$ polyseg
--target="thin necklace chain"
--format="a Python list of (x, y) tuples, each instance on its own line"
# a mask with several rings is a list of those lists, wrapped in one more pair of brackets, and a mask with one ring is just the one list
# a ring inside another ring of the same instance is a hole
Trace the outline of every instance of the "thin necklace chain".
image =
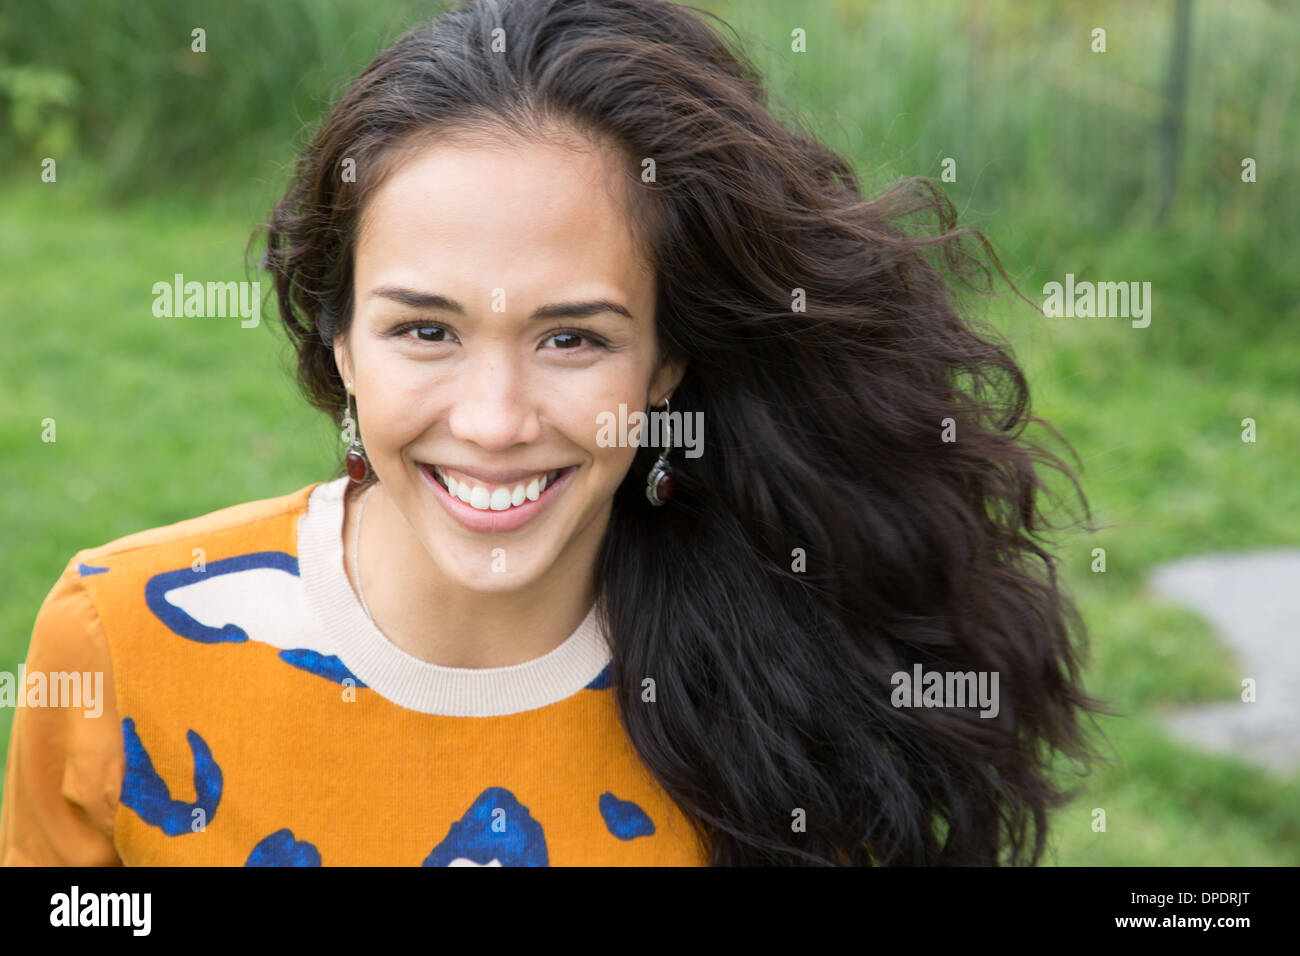
[(356, 582), (357, 589), (363, 609), (369, 619), (373, 622), (373, 617), (368, 608), (361, 583), (359, 571), (359, 547), (361, 523), (367, 501), (370, 495), (378, 486), (376, 482), (365, 494), (362, 499), (358, 514), (357, 523), (354, 535), (354, 578)]

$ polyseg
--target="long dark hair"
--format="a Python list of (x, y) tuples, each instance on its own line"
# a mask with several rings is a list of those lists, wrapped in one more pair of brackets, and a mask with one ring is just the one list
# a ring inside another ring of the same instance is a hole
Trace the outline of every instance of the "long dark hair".
[[(500, 130), (540, 135), (557, 123), (617, 145), (626, 161), (630, 209), (657, 271), (659, 346), (690, 361), (672, 409), (703, 414), (708, 434), (701, 458), (675, 457), (677, 490), (666, 508), (650, 508), (642, 492), (655, 449), (642, 447), (616, 496), (596, 572), (612, 641), (612, 681), (623, 725), (642, 761), (695, 826), (714, 864), (982, 864), (1038, 862), (1045, 846), (1048, 812), (1070, 797), (1056, 782), (1055, 757), (1094, 759), (1081, 719), (1101, 707), (1082, 687), (1083, 622), (1059, 583), (1037, 500), (1047, 495), (1035, 464), (1057, 468), (1083, 494), (1066, 464), (1022, 435), (1031, 416), (1026, 379), (1008, 349), (960, 313), (946, 274), (983, 289), (1005, 271), (980, 233), (959, 228), (950, 202), (929, 180), (909, 179), (868, 200), (846, 160), (773, 118), (756, 68), (708, 22), (712, 14), (660, 0), (486, 0), (445, 13), (384, 50), (338, 102), (298, 162), (293, 182), (267, 224), (267, 261), (308, 400), (337, 420), (345, 403), (330, 344), (351, 322), (353, 249), (360, 207), (405, 146), (438, 132)], [(924, 671), (998, 673), (1001, 712), (991, 720), (970, 707), (894, 707), (892, 674)], [(655, 701), (642, 700), (644, 678), (654, 680)], [(350, 158), (357, 181), (341, 175)]]

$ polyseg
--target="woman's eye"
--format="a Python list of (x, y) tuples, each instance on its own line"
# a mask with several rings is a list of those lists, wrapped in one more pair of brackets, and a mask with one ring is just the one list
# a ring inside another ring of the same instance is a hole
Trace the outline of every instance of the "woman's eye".
[(546, 342), (555, 341), (559, 350), (573, 350), (581, 347), (582, 342), (590, 340), (587, 336), (572, 332), (560, 332), (552, 335), (545, 340)]
[(412, 338), (420, 341), (434, 343), (446, 341), (447, 331), (442, 327), (426, 325), (409, 325), (396, 330), (406, 337)]

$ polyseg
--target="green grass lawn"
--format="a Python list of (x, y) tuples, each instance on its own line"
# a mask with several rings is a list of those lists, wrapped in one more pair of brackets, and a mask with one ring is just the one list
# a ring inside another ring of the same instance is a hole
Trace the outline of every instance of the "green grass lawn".
[[(1300, 389), (1300, 307), (1293, 266), (1300, 216), (1295, 190), (1297, 118), (1272, 70), (1300, 29), (1265, 3), (1198, 5), (1192, 111), (1176, 215), (1164, 228), (1151, 225), (1150, 114), (1151, 64), (1162, 62), (1161, 5), (1076, 7), (991, 3), (990, 14), (914, 17), (898, 5), (829, 0), (812, 19), (776, 4), (708, 3), (755, 39), (755, 58), (780, 93), (805, 108), (829, 143), (849, 154), (872, 182), (901, 173), (938, 175), (940, 156), (958, 156), (959, 181), (945, 186), (964, 217), (988, 232), (1025, 294), (1040, 302), (1043, 283), (1065, 277), (1153, 283), (1151, 326), (1134, 330), (1125, 318), (1046, 319), (1008, 294), (981, 304), (988, 321), (1011, 343), (1030, 380), (1034, 412), (1052, 422), (1076, 448), (1098, 531), (1057, 537), (1066, 583), (1080, 604), (1092, 640), (1087, 686), (1123, 715), (1098, 722), (1112, 763), (1094, 768), (1078, 799), (1054, 817), (1049, 862), (1076, 865), (1283, 865), (1300, 861), (1300, 774), (1280, 776), (1188, 748), (1162, 734), (1156, 716), (1170, 705), (1237, 699), (1245, 673), (1199, 617), (1151, 598), (1144, 581), (1157, 562), (1211, 552), (1294, 546), (1300, 541)], [(11, 583), (0, 609), (0, 669), (13, 670), (23, 658), (38, 605), (74, 552), (118, 537), (326, 479), (341, 450), (336, 431), (295, 393), (290, 351), (276, 331), (266, 276), (261, 327), (242, 329), (239, 319), (155, 318), (151, 287), (179, 272), (199, 281), (245, 279), (245, 242), (274, 199), (273, 173), (252, 190), (161, 179), (128, 203), (89, 199), (71, 162), (60, 164), (60, 184), (42, 186), (30, 170), (0, 179), (0, 224), (6, 372), (0, 379), (0, 449), (11, 494), (0, 500), (6, 536), (0, 568)], [(1076, 34), (1093, 15), (1110, 17), (1113, 57), (1090, 59)], [(1261, 156), (1261, 182), (1241, 185), (1236, 167), (1247, 151)], [(810, 54), (799, 60), (786, 54), (792, 26), (809, 30)], [(12, 712), (0, 710), (0, 758), (6, 749)], [(1256, 420), (1257, 442), (1240, 440), (1244, 418)], [(1094, 548), (1106, 549), (1106, 573), (1091, 571)], [(1106, 810), (1106, 833), (1092, 832), (1094, 809)], [(46, 418), (56, 421), (57, 442), (40, 440)]]
[[(243, 250), (258, 213), (215, 213), (167, 204), (111, 210), (85, 206), (57, 184), (42, 188), (7, 191), (0, 203), (0, 255), (4, 268), (6, 374), (0, 377), (0, 455), (11, 492), (0, 505), (7, 543), (0, 560), (12, 583), (0, 608), (0, 669), (12, 670), (23, 659), (36, 609), (75, 551), (248, 500), (280, 495), (326, 477), (331, 456), (340, 446), (324, 418), (308, 409), (292, 385), (290, 357), (265, 312), (258, 328), (242, 328), (240, 318), (159, 318), (154, 316), (152, 286), (178, 272), (197, 280), (244, 280)], [(7, 745), (12, 712), (0, 708), (0, 734)], [(55, 442), (42, 441), (45, 419), (55, 420)]]

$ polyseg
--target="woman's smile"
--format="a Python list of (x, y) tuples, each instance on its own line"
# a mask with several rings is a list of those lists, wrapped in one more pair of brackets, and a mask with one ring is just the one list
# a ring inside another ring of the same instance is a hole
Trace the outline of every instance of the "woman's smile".
[[(468, 471), (420, 462), (419, 469), (440, 503), (455, 520), (468, 530), (481, 533), (497, 533), (513, 531), (526, 524), (543, 511), (568, 485), (572, 476), (580, 466), (576, 465), (539, 472), (491, 472), (482, 470)], [(489, 477), (497, 479), (491, 483), (480, 479)]]

